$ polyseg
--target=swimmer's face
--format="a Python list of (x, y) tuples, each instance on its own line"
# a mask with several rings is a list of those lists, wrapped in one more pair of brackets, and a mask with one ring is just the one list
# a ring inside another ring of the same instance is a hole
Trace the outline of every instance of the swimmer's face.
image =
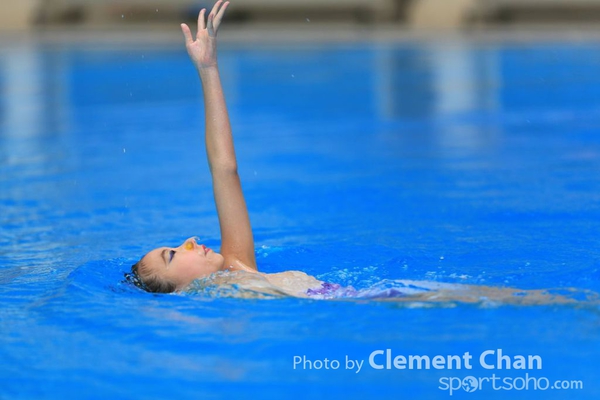
[(147, 265), (150, 272), (160, 278), (177, 284), (177, 290), (183, 289), (194, 280), (204, 277), (221, 270), (224, 264), (224, 259), (222, 255), (211, 250), (203, 245), (198, 245), (194, 238), (189, 238), (178, 247), (163, 247), (155, 249), (151, 251), (143, 257), (143, 262)]

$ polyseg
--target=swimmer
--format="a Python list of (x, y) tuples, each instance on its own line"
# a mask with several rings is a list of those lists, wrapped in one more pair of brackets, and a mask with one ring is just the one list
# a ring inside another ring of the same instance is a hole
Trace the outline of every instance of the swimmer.
[[(451, 302), (519, 304), (575, 303), (571, 296), (543, 290), (522, 291), (518, 289), (407, 280), (384, 281), (368, 289), (359, 290), (321, 281), (300, 271), (291, 271), (269, 274), (259, 272), (255, 258), (253, 234), (237, 168), (233, 138), (217, 62), (217, 34), (224, 15), (230, 3), (218, 0), (207, 17), (205, 8), (199, 12), (196, 37), (185, 23), (181, 25), (187, 51), (198, 72), (202, 84), (205, 110), (205, 146), (212, 179), (213, 192), (217, 210), (221, 236), (220, 254), (200, 243), (194, 238), (189, 238), (177, 247), (161, 247), (151, 251), (132, 267), (131, 273), (125, 275), (128, 281), (149, 292), (162, 293), (193, 291), (217, 294), (221, 296), (250, 297), (258, 298), (289, 296), (319, 299), (344, 298), (423, 302)], [(597, 295), (590, 295), (597, 302)]]
[[(152, 250), (133, 266), (130, 277), (139, 286), (150, 292), (165, 293), (183, 290), (195, 280), (207, 277), (220, 271), (243, 272), (255, 275), (253, 281), (262, 280), (289, 295), (301, 295), (309, 289), (321, 285), (320, 281), (302, 272), (292, 271), (274, 274), (258, 273), (255, 256), (253, 236), (248, 213), (237, 169), (237, 164), (232, 133), (217, 62), (217, 34), (224, 15), (230, 3), (218, 0), (207, 17), (205, 8), (201, 10), (198, 17), (197, 33), (194, 39), (191, 29), (185, 24), (181, 25), (187, 51), (198, 72), (203, 87), (205, 114), (205, 146), (213, 184), (213, 192), (217, 210), (221, 236), (221, 248), (219, 253), (197, 242), (196, 238), (189, 238), (177, 247), (162, 247)], [(238, 279), (245, 274), (228, 274), (228, 280)]]

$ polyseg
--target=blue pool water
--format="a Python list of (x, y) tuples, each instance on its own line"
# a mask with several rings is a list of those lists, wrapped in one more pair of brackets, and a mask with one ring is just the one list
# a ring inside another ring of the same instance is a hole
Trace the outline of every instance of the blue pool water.
[[(218, 249), (218, 228), (201, 137), (203, 122), (200, 86), (182, 45), (103, 46), (50, 43), (5, 44), (0, 55), (0, 328), (0, 399), (67, 398), (111, 399), (202, 398), (326, 398), (377, 398), (385, 395), (421, 399), (450, 398), (449, 390), (438, 389), (446, 377), (512, 377), (518, 390), (493, 390), (489, 382), (472, 394), (457, 388), (452, 397), (496, 399), (599, 399), (600, 322), (597, 304), (521, 306), (304, 300), (300, 299), (254, 300), (185, 295), (150, 295), (122, 282), (124, 272), (145, 252), (159, 245), (174, 245), (194, 234)], [(600, 74), (600, 45), (593, 41), (464, 41), (340, 44), (223, 45), (220, 61), (235, 137), (242, 180), (254, 228), (259, 268), (267, 273), (297, 268), (329, 282), (365, 289), (383, 279), (408, 279), (534, 289), (567, 288), (600, 292)], [(375, 369), (368, 361), (372, 352), (389, 349), (395, 355), (473, 355), (473, 369)], [(499, 350), (508, 355), (539, 355), (543, 369), (485, 369), (477, 362), (482, 351)], [(580, 390), (523, 389), (519, 380), (527, 375), (551, 384), (557, 380), (584, 382)], [(294, 368), (294, 359), (341, 361), (339, 369)], [(346, 358), (363, 361), (362, 371), (346, 370)]]

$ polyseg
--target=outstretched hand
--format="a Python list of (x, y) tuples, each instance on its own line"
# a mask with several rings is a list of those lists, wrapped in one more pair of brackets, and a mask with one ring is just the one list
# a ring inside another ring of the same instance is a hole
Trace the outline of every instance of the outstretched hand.
[(188, 53), (197, 68), (201, 69), (216, 66), (217, 64), (217, 55), (216, 36), (223, 16), (230, 2), (220, 0), (216, 2), (207, 18), (205, 18), (206, 9), (201, 10), (198, 17), (198, 30), (194, 41), (190, 28), (185, 24), (181, 24), (181, 28), (184, 36)]

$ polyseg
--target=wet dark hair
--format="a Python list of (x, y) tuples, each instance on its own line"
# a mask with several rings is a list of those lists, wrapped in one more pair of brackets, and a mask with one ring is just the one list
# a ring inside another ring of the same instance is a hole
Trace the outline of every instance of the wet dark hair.
[[(131, 273), (126, 273), (124, 274), (126, 281), (145, 291), (153, 293), (170, 293), (176, 290), (176, 284), (170, 281), (162, 279), (153, 274), (149, 271), (147, 266), (142, 259), (132, 266)], [(142, 278), (140, 271), (145, 276)]]

